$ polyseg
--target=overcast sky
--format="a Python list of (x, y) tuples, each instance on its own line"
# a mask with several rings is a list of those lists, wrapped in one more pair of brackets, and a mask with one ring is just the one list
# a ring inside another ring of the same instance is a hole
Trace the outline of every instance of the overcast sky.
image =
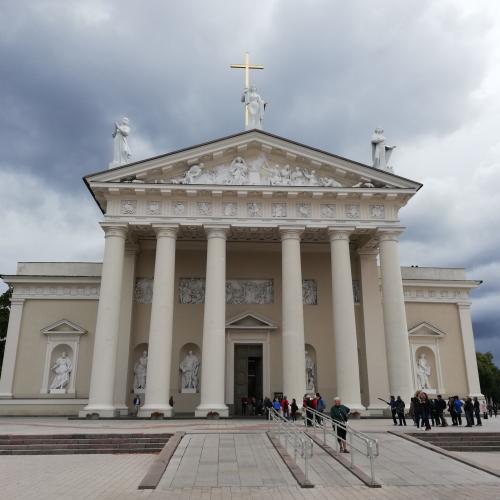
[(97, 222), (102, 217), (80, 177), (106, 168), (112, 156), (112, 122), (126, 114), (133, 125), (130, 141), (134, 161), (242, 131), (242, 72), (229, 69), (229, 63), (241, 63), (246, 49), (255, 63), (266, 66), (251, 77), (269, 104), (264, 130), (362, 162), (370, 163), (370, 137), (376, 125), (384, 127), (389, 143), (398, 145), (392, 160), (397, 173), (425, 184), (402, 212), (402, 223), (408, 227), (401, 247), (403, 265), (466, 267), (470, 278), (485, 280), (474, 294), (473, 313), (477, 350), (491, 350), (500, 365), (500, 1), (421, 0), (343, 1), (331, 0), (185, 1), (0, 0), (0, 195), (2, 210), (0, 245), (0, 273), (14, 273), (16, 261), (57, 260), (100, 260), (103, 248), (102, 234)]

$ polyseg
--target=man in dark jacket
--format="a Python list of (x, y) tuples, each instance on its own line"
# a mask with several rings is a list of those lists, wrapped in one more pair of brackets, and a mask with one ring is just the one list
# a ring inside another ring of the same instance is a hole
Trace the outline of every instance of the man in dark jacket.
[(472, 427), (474, 423), (474, 406), (471, 398), (467, 397), (465, 401), (464, 408), (465, 417), (467, 422), (466, 427)]
[(396, 410), (399, 422), (399, 426), (403, 426), (402, 425), (406, 426), (405, 413), (405, 402), (400, 398), (402, 397), (398, 395), (396, 399)]
[(447, 406), (445, 400), (443, 400), (441, 395), (439, 393), (435, 402), (435, 407), (437, 415), (437, 422), (436, 422), (438, 426), (441, 425), (442, 427), (446, 427), (448, 425), (445, 418), (444, 413), (445, 410)]
[(476, 418), (476, 425), (478, 426), (482, 426), (482, 424), (480, 414), (480, 404), (477, 397), (475, 397), (474, 396), (473, 401), (474, 414)]
[(349, 408), (341, 404), (341, 401), (339, 397), (334, 398), (334, 406), (332, 406), (330, 411), (330, 415), (332, 419), (336, 425), (337, 429), (337, 438), (339, 445), (341, 453), (349, 453), (346, 446), (346, 427), (350, 410)]
[(389, 403), (391, 411), (391, 413), (394, 425), (398, 425), (397, 422), (396, 418), (397, 412), (397, 406), (395, 396), (391, 395), (390, 398)]

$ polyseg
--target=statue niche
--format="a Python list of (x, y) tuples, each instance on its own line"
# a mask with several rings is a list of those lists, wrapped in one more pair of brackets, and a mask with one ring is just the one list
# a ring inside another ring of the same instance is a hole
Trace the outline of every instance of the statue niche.
[(200, 371), (200, 362), (199, 349), (196, 344), (189, 343), (184, 345), (180, 353), (179, 373), (180, 379), (180, 392), (184, 394), (194, 394), (199, 391)]

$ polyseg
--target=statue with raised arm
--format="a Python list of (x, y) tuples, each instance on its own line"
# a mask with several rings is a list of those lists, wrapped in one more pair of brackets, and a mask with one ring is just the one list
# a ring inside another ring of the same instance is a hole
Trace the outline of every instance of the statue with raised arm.
[(50, 386), (50, 390), (58, 390), (63, 389), (69, 384), (70, 376), (73, 368), (72, 363), (70, 359), (67, 355), (65, 351), (63, 351), (60, 357), (58, 357), (51, 369), (55, 373), (54, 377)]
[(385, 145), (385, 138), (383, 134), (384, 130), (381, 128), (376, 128), (373, 135), (371, 140), (372, 150), (372, 155), (373, 167), (378, 169), (385, 170), (393, 170), (389, 165), (389, 161), (392, 154), (393, 150), (396, 146), (389, 146)]
[(242, 95), (241, 102), (245, 103), (248, 115), (248, 122), (246, 127), (248, 130), (253, 129), (263, 129), (263, 124), (264, 112), (267, 104), (257, 92), (257, 89), (255, 85), (251, 85), (250, 88), (245, 88)]
[(417, 382), (418, 388), (422, 390), (430, 388), (429, 380), (429, 376), (431, 375), (431, 367), (426, 357), (425, 353), (421, 353), (417, 362)]
[(315, 375), (314, 373), (315, 369), (315, 365), (313, 360), (310, 356), (308, 351), (306, 349), (305, 354), (305, 362), (306, 374), (305, 372), (306, 380), (306, 391), (315, 392)]
[(114, 127), (115, 127), (112, 135), (114, 140), (114, 147), (113, 160), (110, 165), (110, 169), (116, 167), (129, 163), (131, 156), (131, 152), (128, 143), (127, 138), (130, 132), (129, 119), (125, 117), (122, 119), (121, 123), (115, 122)]

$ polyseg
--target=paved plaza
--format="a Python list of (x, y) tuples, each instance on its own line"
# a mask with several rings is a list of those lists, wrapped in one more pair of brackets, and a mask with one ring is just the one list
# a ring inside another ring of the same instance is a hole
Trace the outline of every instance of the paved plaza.
[[(234, 499), (308, 499), (329, 498), (378, 499), (390, 497), (397, 499), (421, 497), (443, 499), (480, 498), (498, 498), (500, 479), (386, 432), (395, 428), (390, 420), (361, 420), (352, 422), (352, 426), (379, 440), (380, 454), (376, 464), (377, 479), (383, 486), (379, 489), (370, 489), (315, 445), (309, 477), (315, 488), (301, 489), (269, 441), (266, 434), (268, 422), (253, 420), (186, 420), (168, 421), (130, 420), (86, 421), (61, 418), (0, 418), (0, 434), (28, 434), (168, 432), (186, 431), (156, 490), (137, 490), (138, 485), (156, 456), (146, 454), (128, 455), (0, 456), (0, 497), (11, 500), (71, 498), (75, 500), (86, 499)], [(500, 453), (463, 453), (467, 458), (500, 471)], [(484, 427), (473, 431), (500, 431), (500, 419), (486, 421)], [(412, 425), (400, 431), (416, 431)], [(441, 431), (456, 431), (455, 427)]]

